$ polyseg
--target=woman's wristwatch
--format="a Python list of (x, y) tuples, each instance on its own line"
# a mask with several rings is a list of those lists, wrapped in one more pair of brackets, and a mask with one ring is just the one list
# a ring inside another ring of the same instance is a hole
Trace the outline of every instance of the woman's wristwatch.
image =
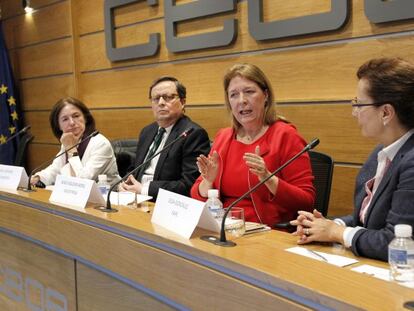
[(78, 156), (78, 152), (76, 151), (75, 151), (71, 153), (68, 153), (69, 157), (73, 157)]

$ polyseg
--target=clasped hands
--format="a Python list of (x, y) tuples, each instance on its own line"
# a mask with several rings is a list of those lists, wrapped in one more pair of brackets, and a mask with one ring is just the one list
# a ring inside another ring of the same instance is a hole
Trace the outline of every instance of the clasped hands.
[(313, 212), (299, 211), (297, 219), (290, 221), (290, 224), (297, 227), (295, 232), (291, 233), (294, 235), (299, 237), (298, 244), (305, 244), (316, 241), (323, 242), (334, 242), (343, 243), (343, 232), (345, 227), (338, 224), (331, 220), (327, 219), (318, 211), (314, 208)]
[(118, 189), (118, 191), (125, 191), (134, 192), (138, 194), (141, 194), (142, 186), (142, 184), (136, 180), (134, 176), (133, 175), (129, 175), (127, 179), (123, 182), (119, 184)]

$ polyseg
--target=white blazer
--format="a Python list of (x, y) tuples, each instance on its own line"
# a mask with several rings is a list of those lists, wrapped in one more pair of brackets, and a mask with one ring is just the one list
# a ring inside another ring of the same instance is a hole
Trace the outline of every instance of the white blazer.
[[(90, 139), (90, 141), (81, 160), (78, 156), (72, 157), (69, 160), (67, 164), (65, 154), (57, 158), (45, 169), (35, 174), (40, 177), (40, 180), (46, 185), (53, 185), (58, 174), (72, 176), (98, 181), (98, 174), (107, 174), (108, 182), (112, 184), (120, 179), (118, 172), (115, 156), (111, 145), (108, 139), (101, 134), (98, 134)], [(65, 150), (62, 144), (59, 154)]]

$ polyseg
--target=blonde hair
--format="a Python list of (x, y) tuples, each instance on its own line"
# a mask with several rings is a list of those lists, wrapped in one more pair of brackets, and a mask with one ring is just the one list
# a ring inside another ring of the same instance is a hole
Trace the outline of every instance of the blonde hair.
[(227, 72), (224, 77), (224, 87), (225, 99), (226, 107), (228, 111), (232, 116), (232, 125), (235, 130), (238, 130), (241, 126), (241, 125), (234, 116), (231, 112), (231, 107), (229, 102), (228, 93), (228, 88), (230, 83), (232, 79), (238, 76), (245, 78), (254, 82), (258, 85), (263, 92), (267, 93), (268, 97), (265, 103), (265, 109), (263, 119), (263, 125), (270, 125), (279, 120), (287, 121), (285, 118), (277, 114), (276, 109), (276, 103), (274, 103), (274, 95), (272, 87), (270, 82), (260, 68), (252, 64), (243, 63), (233, 65)]

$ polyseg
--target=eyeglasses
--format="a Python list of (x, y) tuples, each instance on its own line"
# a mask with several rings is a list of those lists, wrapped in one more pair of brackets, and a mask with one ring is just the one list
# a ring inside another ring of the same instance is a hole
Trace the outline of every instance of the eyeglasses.
[(387, 103), (388, 102), (379, 102), (375, 103), (367, 104), (358, 103), (357, 99), (355, 96), (350, 102), (351, 105), (353, 109), (359, 111), (361, 107), (372, 106), (381, 106)]
[(154, 97), (151, 97), (150, 100), (152, 104), (158, 104), (161, 97), (166, 103), (169, 103), (173, 101), (174, 100), (180, 96), (177, 94), (161, 94), (163, 95), (158, 95)]

